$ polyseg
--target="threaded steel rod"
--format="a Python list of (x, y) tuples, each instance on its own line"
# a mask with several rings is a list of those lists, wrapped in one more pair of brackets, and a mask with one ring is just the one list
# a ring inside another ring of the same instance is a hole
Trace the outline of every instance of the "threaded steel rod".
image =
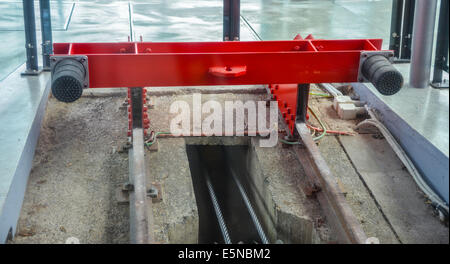
[(248, 198), (244, 189), (240, 182), (236, 176), (233, 170), (230, 167), (231, 174), (238, 188), (242, 198), (245, 204), (253, 222), (256, 228), (261, 240), (263, 244), (268, 244), (269, 242), (259, 221)]
[(231, 240), (228, 231), (226, 224), (224, 219), (218, 202), (207, 171), (208, 170), (204, 169), (204, 175), (209, 194), (212, 201), (213, 205), (219, 225), (225, 244), (231, 244)]

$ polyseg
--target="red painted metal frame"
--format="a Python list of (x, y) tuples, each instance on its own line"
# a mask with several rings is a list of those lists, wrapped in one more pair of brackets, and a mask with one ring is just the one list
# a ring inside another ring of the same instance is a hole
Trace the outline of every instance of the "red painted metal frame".
[(166, 43), (148, 42), (100, 43), (54, 43), (54, 56), (83, 55), (88, 56), (89, 74), (89, 88), (114, 87), (189, 86), (212, 85), (232, 85), (279, 84), (271, 86), (271, 91), (289, 127), (293, 132), (296, 115), (297, 85), (291, 84), (309, 83), (357, 82), (358, 73), (361, 51), (380, 51), (382, 39), (330, 40), (297, 37), (289, 41), (257, 41), (247, 42), (241, 41), (219, 42), (170, 42)]
[[(142, 120), (142, 125), (144, 136), (147, 136), (148, 130), (150, 126), (150, 121), (148, 117), (148, 115), (147, 98), (146, 99), (147, 92), (146, 88), (142, 88), (142, 96), (140, 104), (142, 104), (142, 114), (141, 112)], [(133, 88), (128, 88), (127, 91), (127, 101), (128, 107), (127, 105), (128, 119), (128, 125), (127, 136), (131, 137), (132, 136), (133, 124), (132, 109), (133, 101), (131, 97), (131, 89)]]
[[(166, 43), (144, 42), (106, 43), (54, 43), (54, 56), (63, 55), (87, 55), (89, 65), (89, 88), (112, 87), (184, 86), (213, 85), (232, 85), (285, 83), (356, 82), (361, 51), (372, 51), (381, 49), (381, 39), (345, 40), (306, 40), (276, 41), (233, 42), (194, 42)], [(231, 70), (245, 67), (245, 73), (238, 74), (238, 76), (213, 74), (215, 67), (222, 67)]]
[(269, 84), (270, 93), (272, 94), (273, 99), (277, 101), (279, 110), (286, 124), (289, 128), (292, 135), (296, 127), (295, 126), (297, 104), (298, 84)]

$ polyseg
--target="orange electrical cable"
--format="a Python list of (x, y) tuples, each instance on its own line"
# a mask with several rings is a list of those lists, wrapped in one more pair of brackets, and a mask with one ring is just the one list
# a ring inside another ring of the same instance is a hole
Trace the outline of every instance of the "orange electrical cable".
[[(346, 135), (354, 135), (354, 133), (350, 132), (340, 131), (328, 130), (327, 128), (327, 133), (331, 134)], [(314, 130), (318, 132), (323, 132), (323, 129), (312, 126), (308, 124), (307, 125), (309, 128)]]

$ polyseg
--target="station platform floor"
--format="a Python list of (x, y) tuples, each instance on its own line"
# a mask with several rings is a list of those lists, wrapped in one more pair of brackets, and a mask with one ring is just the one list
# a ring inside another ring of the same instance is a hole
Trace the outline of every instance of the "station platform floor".
[[(158, 0), (112, 1), (100, 0), (94, 1), (80, 0), (76, 1), (62, 0), (51, 1), (53, 36), (54, 42), (116, 42), (127, 41), (130, 34), (134, 40), (155, 41), (222, 41), (222, 1), (196, 0), (185, 1), (179, 0), (170, 1)], [(332, 39), (383, 38), (383, 48), (388, 48), (391, 9), (391, 0), (368, 1), (352, 0), (285, 1), (281, 0), (250, 0), (241, 2), (241, 40), (282, 40), (291, 39), (299, 32), (303, 37), (311, 33), (316, 38)], [(44, 86), (50, 75), (45, 73), (38, 77), (21, 77), (19, 73), (23, 68), (25, 56), (22, 5), (20, 1), (0, 0), (0, 82), (0, 172), (0, 216), (4, 214), (4, 205), (10, 195), (14, 180), (20, 168), (25, 168), (21, 161), (32, 159), (33, 149), (25, 151), (28, 140), (37, 140), (38, 133), (33, 135), (33, 126), (42, 116), (48, 92)], [(448, 89), (437, 90), (433, 88), (421, 89), (410, 88), (406, 86), (396, 95), (388, 97), (380, 95), (374, 88), (368, 85), (368, 90), (396, 115), (406, 124), (405, 129), (410, 129), (428, 142), (430, 159), (417, 159), (417, 162), (430, 162), (438, 155), (439, 174), (431, 172), (437, 168), (423, 168), (433, 185), (448, 203), (448, 193), (449, 117), (448, 113), (449, 93)], [(38, 44), (40, 40), (38, 1), (35, 1)], [(408, 79), (408, 63), (398, 66)], [(415, 135), (402, 146), (414, 144)], [(11, 144), (12, 135), (17, 136), (17, 144)], [(23, 197), (19, 196), (14, 198), (21, 205)], [(19, 172), (28, 176), (29, 168)], [(21, 207), (12, 209), (17, 214)], [(0, 241), (6, 237), (0, 233)], [(13, 120), (28, 120), (23, 122), (17, 122)], [(411, 149), (417, 153), (421, 149)], [(22, 176), (22, 181), (26, 181), (26, 177)], [(24, 103), (18, 104), (23, 99)]]

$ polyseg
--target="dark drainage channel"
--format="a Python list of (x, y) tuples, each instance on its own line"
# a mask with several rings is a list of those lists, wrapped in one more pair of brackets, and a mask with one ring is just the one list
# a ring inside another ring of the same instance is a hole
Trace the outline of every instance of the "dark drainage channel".
[(249, 194), (249, 184), (244, 176), (247, 172), (246, 163), (246, 156), (248, 152), (248, 146), (195, 145), (187, 145), (187, 151), (199, 215), (199, 243), (203, 244), (208, 243), (257, 244), (268, 243), (265, 233), (260, 224), (259, 215)]

